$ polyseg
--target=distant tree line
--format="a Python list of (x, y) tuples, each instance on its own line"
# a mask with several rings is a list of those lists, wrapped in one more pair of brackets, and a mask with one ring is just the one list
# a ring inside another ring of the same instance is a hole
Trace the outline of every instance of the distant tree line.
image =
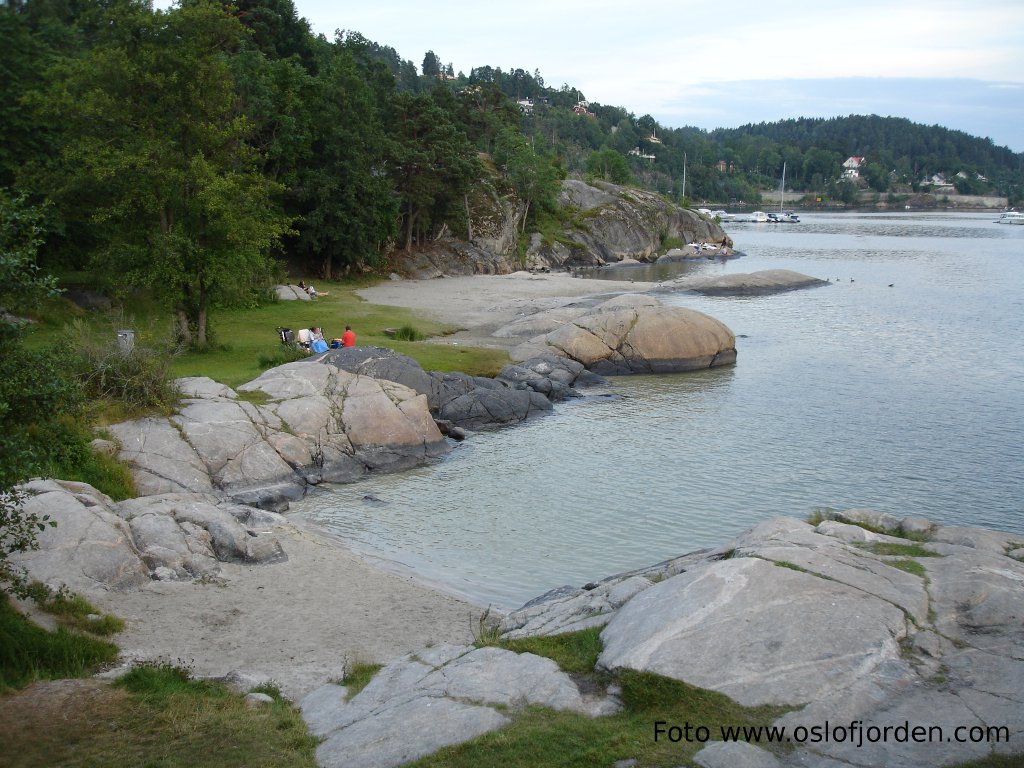
[(333, 40), (313, 34), (290, 0), (182, 0), (168, 11), (153, 11), (145, 0), (8, 0), (0, 9), (0, 125), (0, 190), (46, 213), (37, 259), (45, 269), (101, 269), (120, 288), (147, 288), (174, 313), (182, 340), (203, 347), (211, 307), (255, 301), (283, 262), (324, 278), (379, 264), (390, 248), (410, 249), (444, 231), (467, 232), (470, 191), (483, 176), (494, 173), (525, 202), (521, 231), (553, 209), (559, 179), (569, 172), (649, 187), (679, 200), (757, 201), (759, 189), (776, 186), (785, 162), (789, 187), (849, 196), (852, 190), (837, 183), (847, 156), (864, 156), (863, 182), (879, 192), (913, 191), (928, 174), (945, 173), (965, 191), (998, 193), (1020, 201), (1022, 156), (963, 133), (892, 118), (801, 119), (710, 132), (690, 127), (666, 129), (648, 115), (637, 117), (623, 108), (591, 103), (573, 86), (548, 87), (538, 71), (479, 66), (464, 74), (429, 49), (421, 67), (355, 32), (338, 32)]

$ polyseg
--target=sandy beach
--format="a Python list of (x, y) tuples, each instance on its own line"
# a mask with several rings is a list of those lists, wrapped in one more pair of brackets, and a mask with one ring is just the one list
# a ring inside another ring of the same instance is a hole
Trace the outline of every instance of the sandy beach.
[(567, 272), (533, 273), (523, 271), (501, 276), (483, 275), (450, 277), (427, 280), (401, 280), (385, 282), (356, 292), (369, 303), (410, 308), (422, 316), (463, 330), (440, 339), (438, 343), (453, 343), (500, 347), (512, 345), (516, 340), (504, 340), (489, 336), (491, 331), (516, 319), (544, 309), (563, 305), (567, 299), (586, 296), (611, 296), (627, 293), (642, 293), (656, 288), (659, 283), (632, 281), (616, 281), (573, 277)]
[[(370, 562), (345, 548), (342, 541), (307, 528), (298, 520), (295, 527), (283, 527), (276, 532), (288, 557), (287, 562), (258, 566), (224, 563), (221, 578), (210, 582), (153, 582), (129, 593), (99, 593), (88, 596), (99, 608), (126, 619), (127, 629), (116, 639), (127, 662), (145, 659), (185, 663), (199, 676), (223, 676), (233, 671), (270, 678), (294, 701), (329, 680), (338, 680), (351, 663), (384, 663), (406, 653), (440, 642), (472, 642), (472, 629), (485, 608), (433, 588), (386, 564)], [(564, 298), (645, 291), (655, 284), (579, 279), (566, 274), (532, 274), (523, 272), (505, 276), (454, 277), (422, 281), (391, 281), (359, 292), (368, 302), (405, 307), (464, 330), (445, 339), (446, 343), (502, 343), (487, 336), (489, 330), (547, 306), (564, 303)]]

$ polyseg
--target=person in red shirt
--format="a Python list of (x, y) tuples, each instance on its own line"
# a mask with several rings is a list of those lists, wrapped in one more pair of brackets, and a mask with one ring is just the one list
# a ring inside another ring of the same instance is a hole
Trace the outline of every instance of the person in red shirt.
[(342, 335), (342, 347), (354, 347), (356, 340), (355, 335), (350, 326), (346, 325), (344, 333)]

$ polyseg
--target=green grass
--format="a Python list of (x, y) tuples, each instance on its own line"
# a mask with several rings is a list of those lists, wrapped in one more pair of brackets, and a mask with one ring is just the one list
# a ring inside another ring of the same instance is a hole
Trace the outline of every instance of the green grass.
[(500, 641), (499, 646), (518, 653), (529, 653), (550, 658), (556, 662), (563, 671), (574, 673), (588, 673), (593, 672), (602, 647), (600, 637), (603, 626), (555, 636), (532, 637)]
[[(315, 301), (280, 301), (253, 308), (217, 309), (211, 312), (212, 348), (204, 352), (185, 352), (174, 360), (171, 370), (174, 376), (205, 376), (233, 387), (256, 378), (262, 371), (259, 359), (270, 360), (281, 354), (281, 344), (276, 332), (276, 327), (288, 327), (295, 331), (315, 325), (324, 328), (325, 338), (339, 337), (346, 324), (353, 326), (359, 346), (375, 345), (389, 347), (420, 362), (426, 370), (459, 371), (472, 375), (491, 376), (496, 375), (508, 360), (505, 350), (432, 344), (388, 338), (385, 329), (411, 326), (423, 337), (446, 335), (454, 330), (440, 323), (418, 318), (411, 310), (367, 303), (355, 294), (356, 290), (380, 281), (376, 278), (344, 282), (312, 281), (322, 295)], [(65, 300), (59, 299), (50, 302), (37, 316), (38, 321), (30, 337), (29, 344), (43, 346), (67, 343), (67, 326), (74, 318), (97, 333), (110, 334), (111, 319), (103, 315), (87, 314)], [(152, 303), (135, 299), (118, 317), (117, 323), (123, 322), (134, 328), (138, 343), (156, 343), (165, 338), (171, 323), (171, 314)]]
[(413, 764), (416, 768), (475, 768), (479, 766), (501, 766), (511, 768), (533, 768), (591, 766), (605, 768), (620, 760), (636, 759), (641, 766), (677, 766), (686, 762), (704, 744), (670, 741), (663, 736), (655, 742), (654, 723), (659, 720), (671, 725), (705, 726), (717, 735), (719, 726), (766, 725), (784, 711), (777, 707), (743, 708), (725, 696), (653, 674), (623, 670), (616, 679), (625, 708), (620, 714), (599, 718), (531, 706), (517, 714), (511, 725), (461, 745), (446, 748)]
[(888, 561), (889, 565), (927, 580), (927, 572), (923, 565), (914, 560), (905, 559), (901, 560)]
[(859, 543), (855, 545), (876, 555), (889, 556), (914, 557), (940, 557), (940, 554), (928, 550), (918, 544), (905, 544), (882, 542), (876, 542), (872, 543)]
[(382, 664), (359, 663), (354, 663), (350, 665), (346, 664), (345, 673), (340, 683), (347, 688), (347, 698), (351, 699), (364, 689), (382, 667)]
[(92, 684), (87, 690), (88, 706), (66, 707), (57, 713), (40, 706), (19, 708), (17, 721), (0, 723), (0, 740), (5, 746), (2, 764), (13, 767), (46, 765), (162, 768), (264, 766), (279, 768), (314, 768), (315, 738), (311, 737), (296, 708), (278, 698), (272, 703), (249, 709), (242, 697), (216, 682), (191, 680), (187, 670), (166, 663), (140, 666), (113, 685)]
[[(56, 618), (63, 627), (87, 632), (93, 635), (105, 637), (123, 631), (125, 624), (123, 620), (115, 616), (103, 614), (84, 598), (63, 589), (55, 593), (39, 582), (34, 582), (28, 586), (28, 596), (33, 599), (40, 609)], [(99, 618), (90, 619), (91, 615)]]
[(12, 607), (6, 594), (0, 590), (0, 691), (22, 687), (38, 679), (59, 679), (83, 676), (92, 672), (101, 665), (112, 662), (117, 657), (118, 648), (110, 642), (62, 627), (52, 633), (32, 623)]

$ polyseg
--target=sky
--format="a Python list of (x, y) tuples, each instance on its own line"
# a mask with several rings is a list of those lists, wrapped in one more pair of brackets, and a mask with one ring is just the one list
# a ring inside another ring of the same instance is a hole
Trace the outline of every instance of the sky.
[(309, 21), (314, 31), (333, 39), (336, 30), (357, 31), (372, 41), (389, 46), (420, 69), (427, 50), (466, 75), (476, 66), (539, 71), (548, 87), (577, 87), (588, 100), (621, 107), (639, 117), (650, 113), (662, 126), (713, 129), (792, 118), (877, 114), (960, 130), (1024, 153), (1024, 2), (1020, 0), (927, 0), (862, 0), (858, 3), (794, 0), (783, 2), (649, 0), (636, 4), (623, 0), (508, 0), (424, 2), (420, 0), (363, 0), (357, 3), (332, 0), (294, 0), (298, 14)]

